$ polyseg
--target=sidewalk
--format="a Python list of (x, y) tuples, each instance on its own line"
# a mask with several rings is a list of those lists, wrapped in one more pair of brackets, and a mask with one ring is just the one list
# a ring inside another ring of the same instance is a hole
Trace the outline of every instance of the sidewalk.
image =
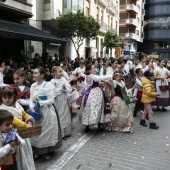
[[(83, 147), (81, 147), (64, 167), (56, 169), (58, 163), (58, 160), (52, 162), (48, 167), (49, 170), (84, 170), (170, 170), (170, 117), (170, 109), (166, 112), (158, 112), (154, 111), (154, 119), (158, 124), (161, 128), (158, 130), (150, 130), (147, 126), (146, 128), (139, 125), (141, 114), (138, 114), (138, 116), (135, 120), (135, 130), (133, 134), (112, 132), (106, 132), (106, 131), (102, 133), (88, 134), (88, 136), (93, 135)], [(71, 152), (71, 150), (67, 152)], [(63, 161), (63, 165), (65, 164)]]

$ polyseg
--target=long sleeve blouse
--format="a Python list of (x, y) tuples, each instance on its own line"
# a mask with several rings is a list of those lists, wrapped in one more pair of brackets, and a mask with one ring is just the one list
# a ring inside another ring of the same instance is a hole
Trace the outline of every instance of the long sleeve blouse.
[[(35, 83), (32, 84), (30, 91), (30, 102), (29, 107), (32, 108), (33, 108), (35, 104), (34, 101), (34, 100), (38, 99), (39, 101), (40, 106), (51, 105), (54, 103), (54, 92), (52, 87), (50, 83), (48, 82), (44, 82), (43, 84), (39, 85), (38, 86), (36, 81)], [(46, 99), (47, 100), (42, 100), (41, 98), (42, 96), (44, 97), (45, 95)]]
[[(15, 152), (15, 150), (9, 145), (11, 144), (8, 144), (0, 148), (0, 158), (3, 158), (4, 157), (11, 151), (13, 155)], [(21, 142), (20, 146), (23, 147), (26, 145), (25, 141), (17, 134), (18, 140)], [(7, 134), (8, 133), (2, 133), (3, 138), (6, 138)]]

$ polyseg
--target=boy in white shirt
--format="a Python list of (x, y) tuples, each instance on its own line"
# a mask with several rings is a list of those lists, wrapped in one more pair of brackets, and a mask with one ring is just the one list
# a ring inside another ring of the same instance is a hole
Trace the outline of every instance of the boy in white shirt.
[[(11, 113), (6, 110), (0, 110), (0, 164), (1, 170), (17, 170), (16, 152), (16, 147), (20, 145), (23, 146), (25, 145), (25, 141), (17, 134), (15, 129), (12, 129), (13, 121), (14, 117)], [(5, 145), (4, 142), (4, 141), (6, 141)], [(9, 134), (10, 132), (10, 136)]]

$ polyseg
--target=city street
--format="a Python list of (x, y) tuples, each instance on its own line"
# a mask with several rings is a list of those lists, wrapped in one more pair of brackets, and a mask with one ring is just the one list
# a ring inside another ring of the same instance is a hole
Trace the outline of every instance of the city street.
[[(128, 133), (106, 132), (99, 133), (94, 130), (97, 128), (93, 128), (90, 133), (86, 135), (83, 131), (84, 129), (79, 122), (77, 116), (74, 118), (72, 127), (73, 129), (72, 136), (67, 140), (63, 141), (63, 146), (57, 150), (55, 155), (49, 160), (45, 161), (40, 160), (36, 162), (36, 166), (37, 170), (90, 170), (170, 170), (170, 131), (169, 133), (170, 125), (170, 108), (168, 108), (167, 112), (156, 112), (154, 108), (154, 119), (160, 127), (159, 130), (150, 130), (149, 127), (143, 127), (139, 125), (141, 114), (140, 112), (135, 119), (135, 130), (133, 134)], [(148, 126), (150, 124), (147, 122)]]

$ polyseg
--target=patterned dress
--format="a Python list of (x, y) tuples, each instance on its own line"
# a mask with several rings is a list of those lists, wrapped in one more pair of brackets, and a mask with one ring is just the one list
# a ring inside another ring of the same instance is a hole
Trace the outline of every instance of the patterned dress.
[(115, 91), (116, 94), (114, 98), (112, 99), (111, 104), (111, 117), (113, 118), (111, 122), (104, 124), (103, 127), (105, 130), (112, 131), (130, 132), (133, 132), (133, 124), (134, 126), (133, 120), (133, 116), (129, 105), (127, 104), (126, 103), (126, 99), (127, 93), (126, 89), (125, 84), (122, 80), (121, 83), (114, 80), (113, 83), (113, 84)]
[[(84, 93), (81, 107), (82, 119), (81, 121), (83, 125), (87, 126), (88, 125), (96, 125), (99, 123), (103, 123), (110, 122), (111, 120), (109, 112), (108, 114), (104, 114), (105, 106), (103, 92), (101, 88), (97, 82), (110, 80), (112, 79), (112, 75), (100, 76), (95, 75), (91, 74), (92, 75), (85, 76), (86, 92)], [(86, 93), (87, 91), (88, 93), (88, 94)]]

